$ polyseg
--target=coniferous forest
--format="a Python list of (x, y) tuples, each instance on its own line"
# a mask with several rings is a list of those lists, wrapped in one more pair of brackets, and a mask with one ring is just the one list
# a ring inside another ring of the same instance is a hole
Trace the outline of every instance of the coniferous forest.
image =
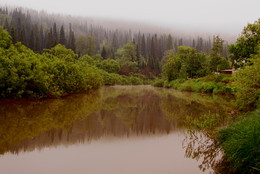
[[(198, 36), (189, 37), (176, 35), (169, 33), (151, 33), (148, 31), (131, 31), (131, 28), (127, 29), (112, 29), (96, 24), (92, 24), (91, 22), (84, 18), (77, 19), (76, 17), (57, 15), (50, 15), (46, 13), (18, 8), (9, 9), (2, 7), (0, 11), (1, 16), (0, 23), (9, 33), (12, 37), (13, 43), (20, 42), (35, 52), (42, 53), (44, 49), (49, 49), (58, 44), (61, 44), (74, 51), (79, 57), (84, 55), (95, 56), (101, 56), (102, 59), (106, 59), (110, 58), (115, 59), (119, 57), (121, 49), (127, 43), (132, 42), (135, 47), (135, 61), (139, 64), (141, 72), (145, 73), (150, 72), (155, 75), (158, 75), (161, 69), (162, 61), (165, 51), (170, 50), (177, 52), (179, 46), (188, 46), (196, 49), (198, 52), (209, 53), (213, 45), (215, 36), (208, 36), (207, 38)], [(227, 42), (223, 40), (223, 47), (221, 54), (223, 57), (227, 57)]]

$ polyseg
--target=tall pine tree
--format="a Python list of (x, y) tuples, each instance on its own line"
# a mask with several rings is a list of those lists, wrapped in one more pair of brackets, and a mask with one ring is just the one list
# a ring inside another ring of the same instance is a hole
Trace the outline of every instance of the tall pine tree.
[(59, 43), (63, 45), (66, 45), (66, 41), (64, 28), (62, 24), (60, 31)]

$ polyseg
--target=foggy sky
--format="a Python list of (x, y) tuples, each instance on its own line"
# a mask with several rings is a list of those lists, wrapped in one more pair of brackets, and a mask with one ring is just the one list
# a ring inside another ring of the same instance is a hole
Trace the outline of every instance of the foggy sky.
[(26, 7), (38, 10), (43, 10), (52, 13), (68, 14), (80, 16), (104, 18), (141, 22), (166, 27), (186, 30), (184, 31), (214, 32), (235, 34), (239, 34), (242, 30), (244, 26), (257, 20), (260, 16), (260, 0), (126, 0), (74, 0), (72, 1), (56, 0), (0, 0), (0, 4), (3, 5), (19, 6)]

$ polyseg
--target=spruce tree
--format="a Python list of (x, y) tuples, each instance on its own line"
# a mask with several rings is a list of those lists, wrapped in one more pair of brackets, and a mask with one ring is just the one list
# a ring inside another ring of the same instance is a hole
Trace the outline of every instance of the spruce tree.
[(169, 33), (167, 40), (167, 48), (165, 49), (169, 50), (173, 49), (173, 40), (171, 35)]
[(58, 36), (56, 23), (54, 23), (53, 26), (53, 46), (51, 47), (53, 47), (58, 44)]
[(146, 58), (147, 57), (146, 50), (146, 46), (145, 37), (143, 33), (141, 44), (141, 55)]
[(12, 38), (12, 42), (14, 43), (18, 42), (17, 41), (16, 29), (13, 27), (12, 26), (10, 34)]
[(68, 48), (73, 50), (75, 53), (76, 49), (75, 40), (74, 32), (72, 31), (72, 27), (70, 23), (69, 25), (69, 39), (67, 44)]
[(10, 27), (7, 19), (6, 17), (4, 24), (4, 28), (10, 33)]
[(60, 31), (59, 43), (63, 45), (66, 45), (66, 41), (64, 28), (62, 24)]
[(49, 49), (53, 47), (53, 34), (52, 29), (51, 27), (47, 35), (47, 37), (46, 48)]
[(44, 43), (45, 37), (44, 39), (43, 28), (41, 24), (40, 29), (39, 33), (40, 31), (39, 36), (39, 42), (40, 52), (42, 52), (42, 51), (45, 47), (45, 43), (44, 45), (45, 41)]
[(101, 55), (103, 58), (104, 59), (108, 58), (107, 57), (106, 47), (105, 49), (104, 45), (102, 48)]
[(30, 35), (29, 48), (32, 48), (30, 49), (35, 50), (34, 45), (35, 47), (35, 38), (34, 31), (32, 28)]

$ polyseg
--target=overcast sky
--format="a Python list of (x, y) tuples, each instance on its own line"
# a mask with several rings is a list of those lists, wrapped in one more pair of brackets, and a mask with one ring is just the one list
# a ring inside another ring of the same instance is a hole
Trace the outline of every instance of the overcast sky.
[(10, 5), (21, 6), (46, 11), (52, 13), (56, 13), (76, 15), (91, 17), (107, 18), (141, 22), (180, 29), (184, 29), (187, 31), (193, 31), (224, 32), (232, 34), (239, 34), (247, 23), (251, 23), (260, 18), (260, 0), (0, 0), (0, 5)]

